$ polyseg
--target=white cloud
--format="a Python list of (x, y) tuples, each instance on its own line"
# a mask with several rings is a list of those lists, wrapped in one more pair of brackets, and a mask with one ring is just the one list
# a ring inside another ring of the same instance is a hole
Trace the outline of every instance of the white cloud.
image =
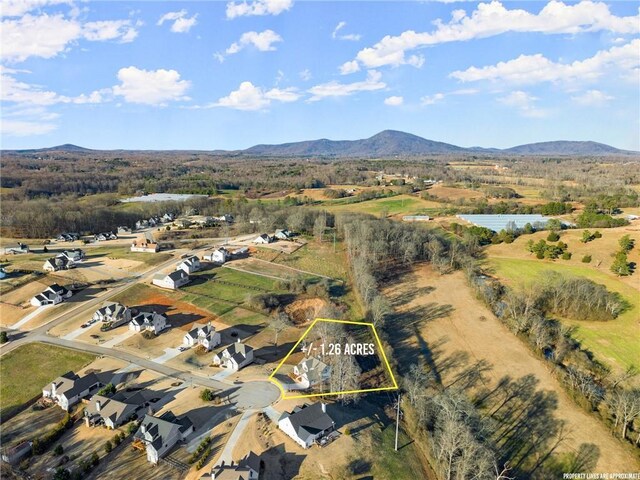
[(276, 101), (288, 103), (297, 101), (301, 96), (295, 88), (289, 88), (283, 89), (275, 88), (266, 91), (262, 88), (258, 86), (254, 86), (251, 82), (247, 81), (241, 83), (238, 89), (232, 92), (227, 96), (221, 98), (215, 103), (208, 106), (211, 107), (223, 107), (247, 111), (263, 110), (270, 106), (272, 101)]
[(82, 31), (84, 38), (90, 41), (104, 41), (118, 39), (123, 43), (128, 43), (134, 40), (137, 36), (137, 31), (132, 24), (130, 20), (117, 20), (115, 21), (97, 21), (85, 23)]
[(526, 92), (522, 91), (514, 91), (507, 95), (498, 99), (499, 102), (505, 105), (516, 108), (523, 116), (535, 118), (540, 118), (546, 116), (547, 112), (537, 108), (535, 104), (538, 98), (533, 96)]
[(603, 106), (609, 103), (609, 101), (614, 99), (614, 97), (608, 95), (601, 91), (597, 90), (590, 90), (581, 94), (572, 96), (571, 99), (577, 104), (583, 106)]
[(4, 118), (0, 121), (0, 134), (7, 136), (30, 136), (47, 134), (57, 129), (57, 125), (48, 122), (44, 122), (20, 120), (11, 120)]
[(500, 62), (495, 65), (482, 67), (471, 67), (466, 70), (453, 72), (449, 76), (465, 82), (470, 82), (483, 80), (498, 81), (504, 81), (517, 84), (533, 84), (543, 82), (562, 82), (592, 81), (606, 74), (610, 76), (613, 71), (620, 71), (624, 74), (632, 73), (640, 67), (640, 39), (636, 39), (623, 46), (615, 47), (597, 52), (594, 56), (570, 63), (558, 63), (550, 60), (541, 54), (531, 55), (521, 55), (515, 59), (505, 62)]
[(282, 37), (272, 30), (266, 30), (260, 33), (253, 31), (243, 33), (239, 41), (233, 43), (226, 49), (225, 53), (228, 55), (236, 54), (244, 48), (251, 45), (260, 51), (273, 51), (277, 49), (272, 44), (279, 42), (283, 42)]
[(256, 0), (251, 2), (243, 1), (238, 3), (234, 2), (227, 3), (226, 10), (226, 16), (230, 19), (243, 16), (253, 16), (278, 15), (283, 12), (289, 10), (293, 4), (293, 0)]
[(0, 50), (0, 59), (12, 62), (21, 62), (30, 57), (52, 58), (68, 49), (71, 44), (83, 38), (89, 41), (117, 40), (121, 42), (131, 42), (137, 34), (136, 25), (129, 20), (98, 21), (83, 23), (74, 18), (69, 18), (61, 14), (49, 15), (45, 14), (34, 16), (28, 13), (20, 18), (3, 20), (1, 24), (0, 35), (2, 46)]
[(425, 96), (421, 98), (421, 105), (428, 106), (428, 105), (432, 105), (442, 101), (447, 96), (443, 93), (438, 93), (429, 96)]
[(180, 74), (175, 70), (167, 70), (163, 69), (153, 70), (138, 69), (137, 67), (132, 66), (119, 69), (117, 76), (121, 83), (112, 88), (113, 94), (118, 96), (122, 96), (127, 102), (162, 106), (171, 101), (180, 101), (189, 99), (185, 94), (190, 87), (191, 83), (187, 80), (180, 80)]
[(385, 88), (386, 84), (381, 81), (381, 73), (374, 70), (368, 71), (366, 80), (347, 84), (334, 81), (317, 85), (307, 90), (312, 96), (309, 101), (316, 101), (328, 97), (339, 97), (348, 96), (363, 91), (370, 91), (379, 90)]
[(439, 19), (434, 22), (435, 30), (421, 33), (410, 30), (395, 36), (386, 36), (372, 47), (361, 50), (356, 58), (364, 67), (375, 68), (386, 65), (396, 66), (407, 64), (418, 66), (424, 61), (417, 55), (406, 56), (406, 52), (418, 48), (448, 42), (463, 41), (494, 36), (509, 32), (534, 32), (548, 34), (576, 34), (582, 32), (606, 31), (622, 34), (635, 34), (640, 32), (640, 16), (619, 17), (612, 14), (607, 4), (585, 0), (575, 4), (567, 5), (559, 1), (553, 0), (546, 4), (538, 14), (521, 9), (507, 9), (499, 1), (495, 0), (488, 3), (480, 3), (469, 16), (462, 8), (452, 12), (450, 21), (446, 23)]
[(173, 22), (170, 28), (171, 31), (175, 33), (187, 33), (191, 28), (197, 24), (197, 20), (198, 14), (194, 14), (192, 17), (188, 17), (188, 10), (184, 9), (174, 12), (169, 12), (165, 14), (158, 20), (157, 25), (160, 26), (165, 22)]
[(342, 64), (339, 68), (341, 75), (345, 75), (357, 72), (361, 69), (357, 61), (349, 61)]
[(404, 100), (402, 96), (389, 96), (391, 97), (387, 97), (384, 101), (384, 104), (390, 106), (399, 106), (403, 104)]
[(21, 16), (30, 11), (47, 6), (62, 4), (70, 4), (72, 0), (2, 0), (0, 12), (2, 17), (12, 17)]
[(309, 69), (305, 69), (300, 72), (299, 73), (300, 78), (304, 81), (307, 81), (311, 79), (312, 78), (312, 74), (310, 70)]
[(360, 34), (349, 34), (339, 35), (340, 30), (341, 30), (348, 24), (344, 21), (340, 21), (335, 28), (332, 33), (332, 38), (335, 39), (351, 41), (358, 41), (362, 38)]

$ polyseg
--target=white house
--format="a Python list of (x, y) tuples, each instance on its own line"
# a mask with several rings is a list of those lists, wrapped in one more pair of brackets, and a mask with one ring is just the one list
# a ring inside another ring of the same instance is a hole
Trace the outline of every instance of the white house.
[(253, 243), (258, 244), (268, 244), (272, 242), (273, 238), (267, 234), (262, 234), (256, 238), (253, 242)]
[(283, 240), (289, 240), (293, 237), (293, 233), (290, 231), (286, 229), (277, 229), (274, 236), (276, 239)]
[(213, 360), (214, 365), (216, 365), (235, 371), (239, 370), (253, 362), (254, 358), (253, 348), (247, 345), (242, 343), (239, 340), (232, 344), (221, 352), (214, 355)]
[(94, 235), (94, 239), (96, 242), (103, 241), (111, 240), (115, 240), (118, 238), (117, 234), (116, 234), (112, 232), (103, 232)]
[(179, 269), (169, 274), (159, 274), (155, 276), (152, 281), (153, 284), (160, 287), (175, 290), (181, 287), (186, 284), (190, 281), (189, 275), (183, 270)]
[(44, 271), (55, 272), (53, 271), (66, 270), (75, 268), (75, 262), (71, 260), (66, 256), (61, 254), (54, 257), (50, 258), (44, 262), (43, 269)]
[(57, 256), (59, 257), (64, 256), (70, 261), (77, 263), (81, 262), (86, 256), (85, 252), (82, 249), (76, 248), (69, 250), (65, 250)]
[(278, 427), (296, 442), (305, 449), (309, 447), (317, 440), (335, 429), (335, 423), (332, 419), (326, 412), (326, 404), (322, 403), (311, 404), (300, 407), (296, 407), (291, 413), (285, 412), (280, 418), (278, 422)]
[(114, 429), (130, 420), (144, 409), (152, 404), (152, 400), (157, 400), (158, 392), (143, 389), (131, 392), (125, 391), (120, 391), (109, 397), (96, 394), (91, 397), (88, 402), (84, 411), (84, 419), (87, 426), (103, 425), (110, 429)]
[(114, 328), (129, 322), (132, 316), (132, 312), (130, 308), (119, 303), (109, 302), (95, 312), (92, 318), (93, 320), (107, 324), (110, 324), (110, 327)]
[(71, 371), (54, 380), (52, 383), (43, 388), (42, 393), (44, 398), (49, 398), (55, 401), (63, 410), (68, 411), (70, 407), (76, 404), (83, 398), (93, 393), (106, 384), (107, 379), (102, 375), (95, 373), (90, 373), (83, 376), (79, 376)]
[(221, 336), (211, 324), (203, 325), (195, 323), (190, 331), (183, 336), (183, 344), (188, 347), (201, 345), (208, 351), (218, 346), (221, 342)]
[(176, 266), (176, 270), (181, 270), (188, 274), (190, 274), (200, 270), (201, 266), (200, 262), (197, 256), (189, 256)]
[(219, 264), (223, 264), (231, 258), (231, 254), (225, 247), (221, 247), (207, 255), (203, 256), (204, 260)]
[(302, 360), (298, 365), (294, 366), (294, 373), (296, 377), (296, 382), (301, 384), (302, 387), (307, 388), (324, 382), (330, 379), (331, 371), (331, 367), (323, 362), (319, 359), (314, 357), (310, 357)]
[(64, 299), (72, 297), (72, 292), (69, 290), (56, 284), (53, 284), (41, 293), (33, 297), (30, 302), (33, 306), (55, 305), (64, 301)]
[(13, 246), (5, 247), (4, 249), (4, 253), (7, 254), (16, 254), (29, 253), (30, 249), (28, 245), (24, 244), (25, 243), (18, 242), (18, 244)]
[(167, 320), (164, 315), (153, 312), (140, 312), (132, 318), (129, 324), (129, 330), (136, 331), (134, 332), (150, 331), (157, 335), (163, 330), (167, 328)]
[(214, 219), (219, 221), (221, 222), (232, 223), (234, 222), (234, 218), (233, 215), (229, 214), (223, 214), (223, 215), (215, 217), (213, 217)]
[(153, 464), (157, 464), (159, 460), (177, 443), (186, 439), (195, 430), (192, 423), (187, 416), (178, 420), (171, 412), (167, 412), (160, 417), (155, 417), (147, 414), (142, 421), (138, 430), (134, 436), (135, 440), (142, 442), (145, 446), (148, 461)]

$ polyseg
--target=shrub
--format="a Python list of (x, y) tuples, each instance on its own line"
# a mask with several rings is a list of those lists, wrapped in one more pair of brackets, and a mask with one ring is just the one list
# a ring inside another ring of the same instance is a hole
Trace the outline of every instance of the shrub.
[(58, 456), (63, 454), (64, 453), (64, 449), (62, 445), (60, 444), (59, 444), (55, 447), (54, 452), (54, 454)]
[(570, 260), (572, 256), (573, 255), (569, 252), (564, 252), (561, 256), (562, 259), (565, 260)]
[(582, 263), (590, 263), (592, 260), (592, 256), (590, 255), (584, 255), (582, 258)]
[(104, 449), (107, 454), (108, 454), (113, 450), (113, 446), (112, 442), (108, 440), (108, 441), (105, 442)]
[(206, 401), (210, 401), (214, 400), (215, 395), (213, 391), (209, 389), (205, 389), (201, 392), (200, 396), (201, 400)]
[(558, 241), (560, 237), (558, 233), (554, 231), (553, 231), (549, 233), (547, 237), (547, 241), (554, 242)]
[(2, 331), (1, 333), (0, 331), (0, 344), (4, 344), (4, 343), (8, 342), (8, 335), (6, 331)]
[(106, 396), (116, 393), (116, 386), (111, 383), (109, 383), (97, 392), (97, 395)]
[(351, 434), (351, 430), (348, 426), (346, 429), (345, 427), (344, 433), (345, 435), (350, 436)]

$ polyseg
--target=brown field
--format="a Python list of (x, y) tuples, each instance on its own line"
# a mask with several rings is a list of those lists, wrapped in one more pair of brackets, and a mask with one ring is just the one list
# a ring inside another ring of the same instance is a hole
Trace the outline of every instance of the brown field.
[[(600, 420), (581, 409), (569, 397), (541, 359), (534, 356), (527, 347), (516, 337), (482, 304), (472, 295), (461, 272), (440, 276), (428, 266), (423, 265), (416, 268), (413, 273), (404, 275), (384, 292), (396, 303), (398, 312), (410, 314), (418, 309), (427, 309), (428, 317), (415, 332), (421, 336), (413, 334), (396, 344), (394, 348), (422, 351), (426, 361), (431, 362), (438, 368), (445, 384), (451, 381), (464, 368), (479, 361), (486, 361), (492, 368), (485, 374), (484, 387), (493, 388), (501, 378), (508, 376), (515, 379), (532, 374), (538, 381), (538, 389), (555, 392), (557, 399), (556, 416), (565, 421), (569, 437), (560, 447), (558, 451), (576, 451), (581, 443), (589, 441), (599, 448), (600, 453), (595, 472), (636, 471), (640, 464), (627, 447), (613, 437)], [(454, 364), (445, 369), (445, 362)], [(419, 358), (414, 358), (408, 361), (417, 362)]]
[(484, 198), (484, 194), (479, 191), (464, 188), (448, 187), (440, 185), (436, 185), (427, 190), (428, 193), (444, 200), (453, 201), (457, 200), (461, 198), (467, 200)]

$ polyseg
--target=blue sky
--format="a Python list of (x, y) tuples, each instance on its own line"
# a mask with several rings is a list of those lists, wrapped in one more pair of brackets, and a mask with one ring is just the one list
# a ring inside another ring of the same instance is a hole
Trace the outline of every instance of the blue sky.
[(175, 149), (240, 149), (260, 143), (277, 143), (320, 138), (343, 139), (365, 138), (385, 129), (395, 129), (463, 146), (505, 147), (545, 140), (591, 140), (640, 151), (640, 14), (637, 2), (498, 2), (437, 1), (427, 2), (321, 2), (282, 0), (171, 2), (79, 2), (71, 0), (2, 0), (1, 64), (1, 148), (33, 148), (72, 143), (92, 148)]

